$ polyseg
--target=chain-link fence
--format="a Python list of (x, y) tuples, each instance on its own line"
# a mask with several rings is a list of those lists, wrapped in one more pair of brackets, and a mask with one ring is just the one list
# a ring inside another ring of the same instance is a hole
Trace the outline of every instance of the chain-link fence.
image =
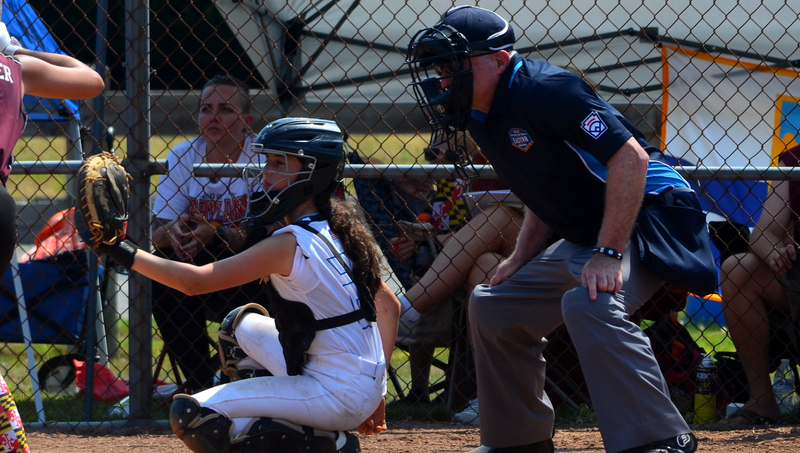
[[(96, 68), (108, 81), (104, 96), (82, 103), (29, 101), (30, 121), (15, 151), (16, 160), (8, 187), (18, 201), (20, 265), (4, 278), (1, 364), (26, 423), (128, 420), (141, 425), (166, 418), (170, 392), (214, 386), (219, 379), (215, 348), (218, 323), (231, 308), (263, 298), (259, 285), (192, 299), (107, 263), (98, 269), (75, 241), (68, 210), (74, 198), (73, 176), (83, 154), (109, 149), (122, 158), (133, 177), (129, 237), (146, 248), (178, 260), (206, 263), (246, 248), (246, 191), (237, 171), (255, 159), (247, 147), (254, 132), (281, 116), (310, 116), (337, 120), (353, 148), (347, 172), (347, 194), (357, 200), (384, 254), (385, 276), (394, 290), (429, 310), (413, 330), (403, 320), (391, 364), (388, 417), (431, 418), (476, 423), (478, 411), (466, 303), (471, 287), (488, 281), (499, 261), (513, 249), (522, 218), (521, 207), (475, 150), (481, 177), (470, 182), (454, 177), (446, 153), (428, 147), (429, 128), (410, 91), (404, 51), (416, 30), (433, 25), (454, 1), (402, 2), (227, 0), (168, 1), (4, 0), (3, 21), (19, 20), (22, 32), (50, 42)], [(798, 145), (800, 84), (800, 8), (788, 2), (632, 1), (607, 2), (471, 1), (510, 19), (517, 35), (516, 50), (524, 57), (543, 59), (583, 77), (664, 152), (702, 196), (723, 280), (720, 294), (697, 296), (667, 287), (654, 296), (649, 310), (632, 315), (646, 328), (676, 403), (689, 420), (695, 422), (696, 373), (705, 352), (716, 356), (718, 390), (714, 418), (724, 415), (727, 404), (749, 400), (745, 369), (766, 382), (784, 357), (797, 365), (797, 278), (774, 276), (781, 257), (792, 257), (797, 219), (795, 153), (783, 154)], [(549, 339), (546, 389), (562, 420), (592, 423), (591, 401), (568, 333), (560, 328)], [(182, 213), (201, 213), (193, 239), (209, 246), (198, 252), (181, 252), (169, 230)], [(730, 354), (738, 349), (768, 360), (744, 366)], [(26, 314), (33, 331), (23, 333), (19, 319)], [(241, 93), (235, 79), (208, 81), (219, 75), (234, 76), (246, 89)], [(27, 310), (20, 310), (16, 296), (24, 289)]]

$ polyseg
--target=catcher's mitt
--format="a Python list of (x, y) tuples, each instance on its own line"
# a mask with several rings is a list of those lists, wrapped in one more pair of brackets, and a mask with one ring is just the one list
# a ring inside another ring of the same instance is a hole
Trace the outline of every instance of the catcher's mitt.
[(76, 202), (75, 217), (76, 229), (86, 245), (94, 249), (116, 245), (124, 238), (128, 211), (129, 186), (128, 181), (131, 177), (113, 154), (106, 152), (87, 157), (77, 173), (79, 188)]

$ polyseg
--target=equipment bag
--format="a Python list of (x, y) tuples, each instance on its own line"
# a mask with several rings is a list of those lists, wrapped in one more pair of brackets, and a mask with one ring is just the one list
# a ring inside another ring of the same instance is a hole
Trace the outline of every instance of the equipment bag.
[(640, 261), (649, 269), (669, 283), (701, 296), (717, 292), (717, 269), (710, 247), (710, 239), (705, 214), (701, 208), (696, 194), (692, 189), (670, 188), (657, 195), (647, 195), (636, 222), (635, 235), (640, 251)]

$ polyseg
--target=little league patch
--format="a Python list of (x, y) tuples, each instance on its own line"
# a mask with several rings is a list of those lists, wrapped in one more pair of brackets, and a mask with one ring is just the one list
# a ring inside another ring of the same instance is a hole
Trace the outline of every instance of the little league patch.
[(591, 136), (596, 139), (600, 137), (608, 128), (608, 127), (596, 111), (592, 111), (581, 123), (581, 127), (585, 132)]
[(533, 141), (531, 137), (527, 131), (521, 128), (513, 128), (509, 130), (509, 136), (512, 146), (513, 146), (523, 151), (527, 152), (533, 143)]

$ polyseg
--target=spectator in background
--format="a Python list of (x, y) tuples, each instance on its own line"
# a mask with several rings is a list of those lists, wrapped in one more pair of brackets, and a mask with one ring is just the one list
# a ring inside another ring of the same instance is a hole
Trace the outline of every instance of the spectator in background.
[[(770, 320), (780, 321), (789, 318), (797, 321), (800, 308), (800, 281), (797, 276), (797, 232), (800, 210), (800, 184), (795, 181), (775, 181), (765, 202), (759, 219), (751, 234), (750, 251), (727, 258), (721, 266), (721, 287), (723, 312), (733, 341), (747, 377), (749, 397), (742, 408), (720, 422), (721, 425), (734, 426), (773, 424), (777, 422), (780, 412), (772, 388), (769, 365)], [(800, 159), (800, 145), (779, 155), (779, 165), (798, 166)]]
[[(450, 185), (451, 180), (440, 180), (433, 206), (433, 225), (437, 232), (442, 249), (426, 272), (413, 287), (406, 291), (400, 302), (404, 304), (404, 319), (413, 322), (419, 319), (415, 312), (424, 313), (462, 284), (467, 283), (472, 287), (488, 281), (500, 260), (513, 250), (522, 220), (519, 206), (511, 206), (515, 203), (493, 203), (482, 209), (468, 212), (464, 201), (466, 192), (507, 191), (508, 187), (498, 179), (488, 180), (478, 179), (470, 181), (457, 179)], [(394, 254), (402, 261), (416, 245), (408, 238), (402, 236), (392, 240)], [(478, 165), (489, 163), (471, 139), (467, 139), (468, 151)], [(432, 162), (446, 164), (446, 152), (433, 147), (433, 153), (436, 157)]]
[[(2, 106), (2, 115), (0, 119), (0, 277), (5, 274), (14, 256), (17, 239), (16, 218), (16, 203), (6, 187), (13, 159), (13, 150), (24, 129), (27, 119), (22, 99), (25, 94), (50, 98), (88, 99), (99, 95), (105, 87), (102, 77), (95, 71), (74, 58), (65, 55), (33, 51), (22, 48), (16, 39), (11, 38), (4, 23), (0, 23), (0, 69), (3, 75), (0, 79), (0, 102)], [(4, 438), (2, 448), (12, 451), (29, 452), (24, 429), (13, 396), (2, 375), (0, 375), (0, 424), (3, 428)]]
[[(244, 178), (194, 177), (193, 166), (199, 163), (263, 164), (263, 156), (252, 153), (250, 149), (254, 136), (250, 128), (254, 118), (250, 111), (250, 96), (244, 84), (232, 76), (214, 76), (203, 86), (197, 119), (200, 130), (200, 137), (179, 144), (170, 151), (168, 158), (168, 173), (160, 177), (155, 205), (152, 238), (156, 254), (173, 260), (202, 265), (232, 256), (243, 249), (245, 238), (241, 223), (247, 208), (247, 189)], [(261, 302), (259, 286), (254, 284), (198, 296), (189, 296), (155, 281), (152, 285), (153, 297), (153, 313), (166, 347), (177, 362), (192, 390), (196, 392), (211, 386), (220, 362), (212, 359), (207, 331), (207, 320), (220, 320), (232, 309), (250, 302)]]
[[(507, 190), (507, 186), (499, 180), (487, 180), (441, 179), (437, 185), (437, 194), (434, 199), (432, 223), (442, 248), (425, 272), (412, 287), (399, 297), (402, 306), (401, 331), (409, 332), (416, 341), (422, 339), (415, 331), (424, 314), (449, 296), (467, 298), (461, 288), (471, 291), (477, 284), (488, 283), (500, 261), (509, 255), (513, 249), (522, 223), (522, 216), (519, 209), (503, 203), (497, 203), (472, 213), (468, 212), (464, 196), (468, 191), (477, 192), (493, 190)], [(409, 342), (409, 357), (411, 368), (411, 388), (405, 402), (430, 402), (429, 387), (429, 377), (434, 347), (417, 342)], [(406, 236), (400, 236), (391, 240), (393, 256), (405, 263), (418, 246)], [(449, 159), (446, 150), (432, 147), (424, 155), (430, 163), (449, 164)], [(486, 160), (472, 140), (468, 138), (466, 151), (479, 164), (487, 164)], [(477, 423), (477, 414), (463, 418), (465, 423)], [(477, 403), (473, 399), (469, 406), (476, 409)], [(402, 333), (397, 336), (399, 341), (404, 342)]]
[[(398, 236), (398, 221), (415, 222), (419, 214), (429, 214), (430, 204), (435, 192), (433, 181), (428, 178), (405, 178), (395, 179), (373, 178), (355, 178), (353, 182), (358, 200), (374, 236), (397, 280), (406, 289), (411, 287), (416, 280), (416, 273), (428, 266), (430, 255), (436, 251), (425, 247), (416, 247), (413, 243), (401, 262), (391, 251), (393, 242)], [(364, 164), (380, 165), (384, 163), (378, 158), (370, 157), (365, 160), (357, 151), (351, 151), (348, 156), (349, 163), (357, 165)]]

